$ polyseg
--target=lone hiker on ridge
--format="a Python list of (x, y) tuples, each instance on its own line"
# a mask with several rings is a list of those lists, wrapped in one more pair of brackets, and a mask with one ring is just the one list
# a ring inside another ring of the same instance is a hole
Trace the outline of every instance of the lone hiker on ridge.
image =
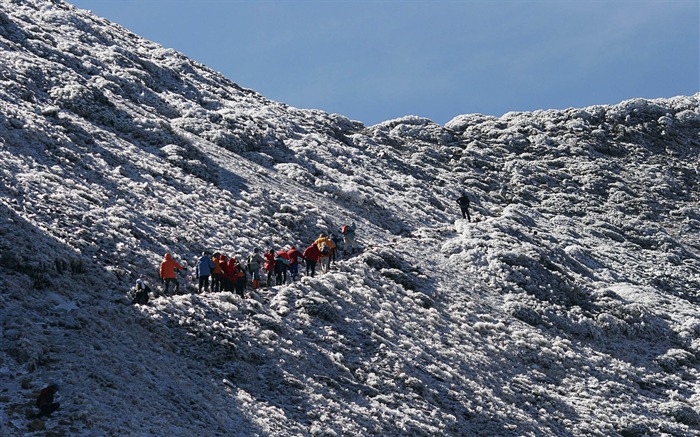
[(52, 384), (41, 390), (39, 395), (36, 401), (36, 405), (40, 412), (34, 417), (39, 418), (43, 416), (49, 416), (61, 406), (58, 402), (54, 402), (54, 394), (58, 391), (58, 387), (56, 384)]
[(459, 204), (463, 217), (464, 218), (468, 219), (469, 222), (471, 222), (470, 214), (469, 213), (469, 209), (470, 201), (466, 193), (463, 193), (461, 197), (460, 197), (455, 201)]

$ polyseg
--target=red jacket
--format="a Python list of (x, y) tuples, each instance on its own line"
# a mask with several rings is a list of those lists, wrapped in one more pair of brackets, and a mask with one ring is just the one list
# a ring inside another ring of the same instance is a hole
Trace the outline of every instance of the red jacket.
[(320, 258), (321, 254), (321, 253), (318, 247), (314, 242), (313, 244), (312, 244), (304, 250), (303, 257), (308, 260), (316, 262), (318, 262)]
[(287, 254), (292, 264), (295, 264), (299, 262), (299, 258), (303, 258), (303, 254), (297, 249), (293, 246), (288, 252), (287, 250)]
[(235, 258), (231, 257), (228, 261), (225, 267), (224, 268), (224, 274), (226, 279), (230, 281), (235, 281), (238, 268), (238, 263)]
[(269, 272), (274, 270), (275, 258), (275, 254), (268, 251), (264, 253), (264, 257), (265, 261), (264, 266), (264, 270)]

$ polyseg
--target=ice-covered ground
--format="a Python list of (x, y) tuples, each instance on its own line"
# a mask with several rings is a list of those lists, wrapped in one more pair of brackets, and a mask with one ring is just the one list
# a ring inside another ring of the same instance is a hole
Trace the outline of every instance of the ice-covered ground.
[[(507, 114), (500, 118), (465, 114), (443, 126), (412, 116), (368, 127), (339, 115), (292, 108), (242, 88), (205, 67), (61, 1), (0, 1), (0, 434), (69, 436), (120, 435), (531, 435), (700, 435), (698, 364), (700, 358), (698, 160), (700, 141), (700, 95), (577, 109)], [(330, 273), (259, 291), (244, 300), (231, 293), (193, 294), (192, 265), (202, 250), (245, 256), (255, 248), (306, 247), (317, 236), (354, 220), (363, 252), (338, 261)], [(165, 251), (189, 266), (180, 296), (155, 296), (147, 306), (126, 305), (128, 290), (141, 274), (157, 290), (157, 268)], [(61, 409), (44, 421), (30, 418), (38, 389), (57, 381)], [(454, 200), (465, 190), (472, 196), (472, 223), (462, 220)]]

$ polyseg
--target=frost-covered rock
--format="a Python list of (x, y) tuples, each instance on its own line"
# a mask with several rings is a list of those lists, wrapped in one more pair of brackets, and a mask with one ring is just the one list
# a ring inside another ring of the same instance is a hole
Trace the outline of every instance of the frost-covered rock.
[[(33, 425), (55, 435), (230, 435), (691, 435), (697, 430), (700, 266), (697, 210), (700, 95), (651, 100), (635, 99), (615, 105), (510, 113), (503, 116), (462, 115), (442, 126), (424, 118), (409, 116), (368, 127), (339, 115), (293, 108), (243, 88), (172, 49), (166, 49), (62, 1), (0, 1), (0, 305), (0, 366), (4, 435), (24, 435)], [(255, 250), (306, 248), (322, 233), (339, 238), (340, 226), (356, 222), (358, 248), (340, 251), (328, 274), (305, 275), (291, 283), (247, 290), (243, 297), (231, 291), (197, 293), (195, 266), (203, 251), (244, 260)], [(24, 414), (39, 388), (56, 381), (62, 406), (53, 419), (35, 423)], [(163, 293), (157, 267), (167, 251), (187, 269), (178, 275), (180, 294)], [(126, 296), (139, 278), (153, 288), (148, 305), (130, 305)], [(471, 199), (472, 222), (462, 219), (454, 199), (466, 191)]]

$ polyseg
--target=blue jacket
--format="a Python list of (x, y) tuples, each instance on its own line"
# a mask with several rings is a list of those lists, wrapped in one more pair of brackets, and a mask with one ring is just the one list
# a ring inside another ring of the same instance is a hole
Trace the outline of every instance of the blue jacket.
[(196, 267), (196, 272), (198, 277), (210, 276), (215, 266), (212, 260), (209, 256), (205, 255), (198, 260)]

